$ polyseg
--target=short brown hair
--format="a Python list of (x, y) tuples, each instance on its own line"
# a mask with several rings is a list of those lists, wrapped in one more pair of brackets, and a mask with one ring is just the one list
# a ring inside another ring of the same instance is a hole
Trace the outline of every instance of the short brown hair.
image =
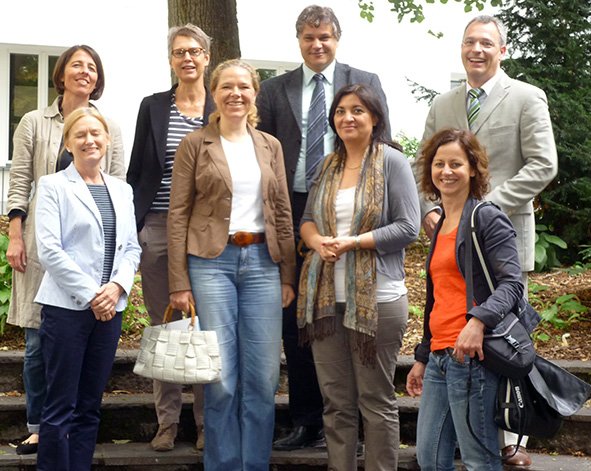
[[(255, 69), (248, 63), (240, 59), (231, 59), (218, 64), (212, 73), (210, 83), (210, 89), (213, 94), (218, 86), (221, 73), (225, 70), (234, 67), (243, 68), (248, 72), (251, 78), (253, 87), (256, 93), (258, 94), (260, 87), (260, 83), (258, 75)], [(248, 114), (248, 123), (256, 127), (259, 121), (258, 111), (254, 101)], [(220, 116), (219, 111), (215, 110), (210, 116), (208, 121), (212, 122), (217, 121)]]
[(87, 45), (75, 45), (66, 50), (58, 59), (54, 68), (52, 78), (54, 86), (59, 95), (63, 95), (65, 90), (64, 85), (64, 74), (66, 66), (70, 59), (78, 50), (82, 50), (89, 54), (95, 63), (97, 72), (97, 80), (95, 88), (91, 93), (90, 99), (97, 100), (101, 97), (104, 90), (105, 82), (104, 71), (101, 59), (97, 52), (91, 47)]
[(435, 134), (422, 146), (420, 156), (418, 162), (418, 168), (420, 172), (420, 178), (419, 182), (421, 191), (425, 197), (432, 201), (438, 201), (441, 195), (439, 191), (433, 183), (431, 172), (431, 166), (438, 149), (443, 145), (456, 142), (464, 151), (468, 159), (471, 168), (475, 174), (470, 181), (470, 196), (481, 200), (489, 190), (489, 182), (488, 157), (485, 149), (480, 143), (474, 134), (467, 130), (451, 129), (443, 129)]
[(341, 36), (341, 28), (338, 20), (332, 9), (328, 7), (323, 7), (316, 5), (310, 5), (303, 10), (298, 17), (296, 23), (296, 37), (300, 36), (306, 25), (317, 29), (322, 24), (329, 24), (332, 28), (334, 36), (338, 42)]

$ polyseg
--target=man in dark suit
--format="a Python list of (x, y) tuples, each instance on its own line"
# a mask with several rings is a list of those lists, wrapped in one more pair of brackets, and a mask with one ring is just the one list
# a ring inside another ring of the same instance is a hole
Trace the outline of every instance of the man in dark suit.
[[(296, 22), (296, 32), (304, 64), (294, 70), (263, 82), (257, 99), (260, 121), (258, 128), (277, 137), (283, 148), (288, 186), (290, 192), (296, 242), (299, 242), (299, 225), (305, 206), (310, 183), (310, 162), (306, 166), (307, 150), (308, 116), (316, 85), (319, 80), (324, 89), (326, 117), (336, 91), (347, 84), (364, 83), (373, 87), (380, 97), (387, 116), (388, 112), (386, 98), (377, 75), (339, 63), (334, 59), (341, 33), (340, 24), (331, 8), (313, 5), (303, 9)], [(296, 302), (284, 311), (283, 334), (284, 351), (287, 358), (290, 412), (294, 428), (289, 435), (273, 443), (276, 450), (291, 450), (317, 444), (323, 440), (322, 421), (322, 411), (323, 405), (310, 348), (298, 346), (298, 331), (296, 321)], [(326, 124), (323, 139), (323, 156), (333, 151), (334, 143), (334, 133)], [(298, 276), (303, 258), (298, 255)]]

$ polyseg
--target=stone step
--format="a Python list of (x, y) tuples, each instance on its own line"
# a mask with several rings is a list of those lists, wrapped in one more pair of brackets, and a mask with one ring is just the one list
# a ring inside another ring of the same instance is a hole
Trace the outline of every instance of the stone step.
[[(140, 391), (151, 391), (152, 385), (151, 380), (133, 374), (133, 369), (138, 350), (118, 349), (112, 373), (107, 390), (112, 391), (122, 390), (135, 392)], [(22, 374), (22, 367), (24, 355), (24, 351), (0, 351), (0, 393), (11, 391), (23, 391)], [(591, 362), (576, 360), (557, 360), (557, 364), (585, 381), (591, 383)], [(399, 357), (396, 370), (395, 383), (398, 391), (404, 391), (405, 387), (406, 377), (414, 362), (412, 356), (404, 355)]]
[[(157, 427), (152, 395), (147, 393), (114, 395), (106, 394), (103, 398), (102, 414), (98, 440), (101, 443), (109, 443), (115, 440), (130, 440), (136, 442), (148, 442), (155, 434)], [(529, 447), (549, 450), (558, 453), (572, 453), (577, 452), (591, 455), (591, 407), (585, 407), (576, 414), (564, 420), (563, 426), (556, 436), (550, 439), (530, 438)], [(18, 397), (0, 397), (0, 441), (7, 442), (16, 440), (27, 435), (25, 426), (26, 420), (24, 396)], [(414, 445), (416, 434), (416, 424), (420, 399), (403, 396), (398, 398), (401, 442)], [(178, 434), (178, 440), (195, 442), (195, 429), (192, 413), (192, 395), (184, 394), (182, 411)], [(276, 424), (275, 437), (284, 436), (290, 423), (288, 408), (288, 397), (284, 395), (276, 395)]]
[[(125, 471), (191, 471), (203, 470), (202, 453), (196, 451), (192, 442), (178, 442), (172, 452), (160, 453), (152, 451), (146, 443), (132, 443), (106, 444), (97, 444), (93, 462), (95, 470), (111, 469)], [(272, 452), (269, 471), (316, 471), (325, 470), (327, 465), (327, 456), (325, 448), (306, 449), (289, 452)], [(528, 471), (591, 471), (591, 458), (568, 455), (553, 455), (531, 452), (533, 464)], [(0, 468), (4, 471), (31, 471), (35, 470), (36, 455), (19, 456), (15, 454), (14, 448), (7, 446), (0, 446)], [(414, 447), (405, 447), (400, 449), (398, 470), (419, 470)], [(363, 458), (358, 458), (359, 469), (363, 469)], [(456, 461), (456, 470), (464, 469), (459, 461)]]

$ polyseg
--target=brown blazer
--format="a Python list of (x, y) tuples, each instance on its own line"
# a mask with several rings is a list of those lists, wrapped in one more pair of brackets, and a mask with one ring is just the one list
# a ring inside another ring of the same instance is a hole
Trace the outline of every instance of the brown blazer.
[[(187, 254), (208, 258), (214, 258), (220, 255), (226, 247), (228, 239), (232, 197), (232, 179), (220, 138), (219, 127), (217, 122), (189, 134), (178, 147), (173, 168), (172, 185), (168, 220), (169, 292), (174, 292), (191, 289), (187, 266)], [(295, 252), (292, 217), (286, 180), (282, 149), (279, 141), (270, 135), (257, 130), (249, 125), (248, 130), (252, 137), (256, 155), (261, 170), (263, 207), (266, 240), (271, 258), (280, 266), (281, 282), (295, 286)]]

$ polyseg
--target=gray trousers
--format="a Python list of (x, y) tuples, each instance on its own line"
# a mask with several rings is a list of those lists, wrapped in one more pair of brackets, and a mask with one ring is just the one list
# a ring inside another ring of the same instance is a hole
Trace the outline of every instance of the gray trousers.
[[(147, 213), (144, 226), (138, 235), (139, 242), (142, 248), (140, 267), (144, 302), (151, 319), (152, 325), (157, 325), (162, 323), (164, 313), (169, 301), (168, 278), (167, 231), (166, 225), (167, 213)], [(156, 411), (159, 425), (169, 425), (175, 423), (179, 423), (182, 406), (182, 385), (163, 382), (154, 379), (153, 388)], [(193, 412), (196, 425), (203, 425), (203, 385), (193, 385), (193, 391), (194, 397)], [(173, 321), (181, 317), (176, 313)]]
[(377, 359), (375, 367), (364, 366), (354, 348), (354, 333), (342, 325), (344, 304), (337, 304), (336, 334), (321, 340), (315, 340), (312, 345), (314, 360), (324, 404), (323, 419), (328, 452), (328, 469), (335, 471), (357, 471), (356, 453), (358, 440), (359, 410), (362, 416), (365, 442), (365, 469), (373, 471), (391, 471), (397, 469), (399, 444), (399, 418), (394, 385), (394, 376), (397, 358), (408, 319), (408, 298), (404, 296), (396, 301), (378, 304)]

